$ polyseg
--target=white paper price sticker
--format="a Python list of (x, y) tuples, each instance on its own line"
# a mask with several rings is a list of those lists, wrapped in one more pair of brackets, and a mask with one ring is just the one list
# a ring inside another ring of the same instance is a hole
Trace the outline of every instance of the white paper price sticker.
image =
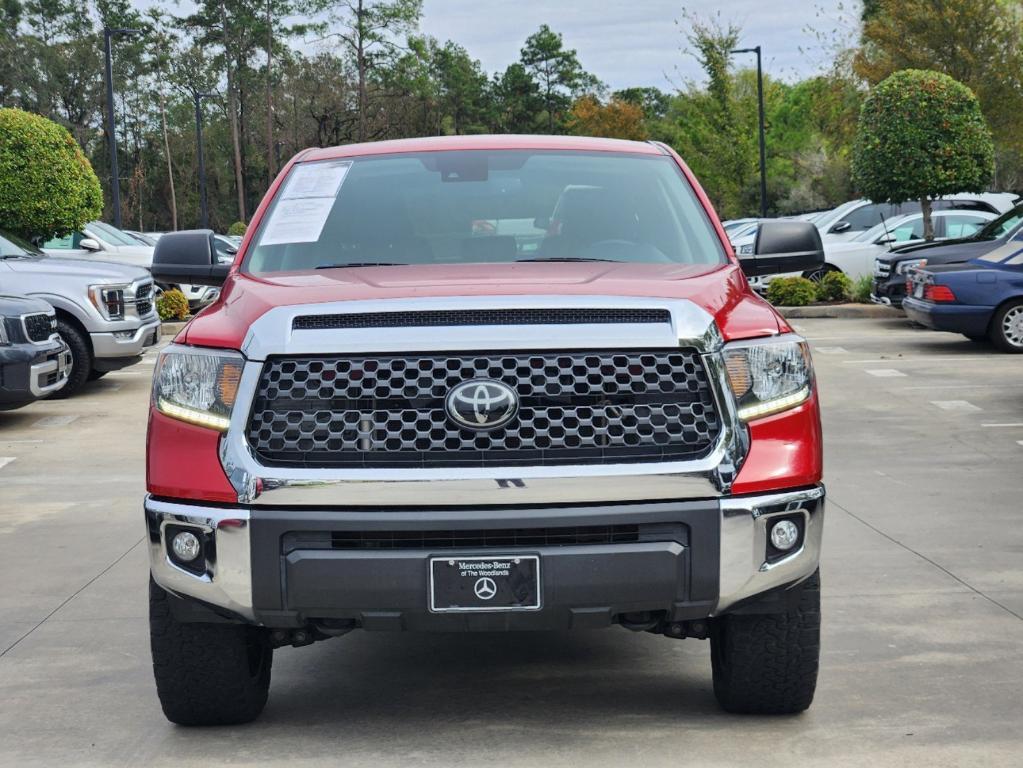
[(296, 166), (289, 175), (283, 193), (275, 205), (269, 221), (260, 238), (260, 245), (271, 245), (315, 242), (319, 239), (343, 182), (351, 166), (351, 161), (336, 162), (319, 162)]
[(328, 216), (335, 201), (334, 197), (313, 197), (309, 198), (283, 199), (276, 204), (271, 218), (260, 240), (260, 245), (270, 245), (314, 242), (318, 240)]
[(336, 197), (345, 178), (351, 166), (350, 160), (342, 162), (317, 162), (299, 165), (290, 173), (282, 199), (321, 197)]

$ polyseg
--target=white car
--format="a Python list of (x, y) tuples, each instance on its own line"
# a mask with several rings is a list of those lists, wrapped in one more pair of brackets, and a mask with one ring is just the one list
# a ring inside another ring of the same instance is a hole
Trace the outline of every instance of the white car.
[[(876, 203), (861, 199), (848, 202), (822, 215), (814, 222), (820, 230), (824, 243), (849, 240), (881, 223), (900, 215), (920, 213), (919, 201), (908, 201), (900, 204)], [(953, 210), (1000, 214), (1009, 210), (1016, 204), (1017, 196), (1011, 193), (965, 193), (946, 196), (932, 202), (932, 211)]]
[[(824, 242), (825, 258), (824, 266), (804, 276), (816, 282), (829, 271), (841, 271), (854, 281), (864, 276), (872, 275), (875, 258), (889, 251), (894, 245), (910, 244), (923, 241), (923, 218), (921, 213), (900, 216), (879, 224), (848, 241)], [(980, 211), (942, 210), (931, 213), (936, 240), (967, 237), (982, 228), (987, 222), (996, 218), (996, 214)], [(803, 273), (795, 273), (763, 276), (749, 279), (751, 286), (759, 292), (765, 291), (771, 280), (780, 277), (798, 276)]]
[(148, 245), (144, 245), (123, 231), (102, 222), (95, 221), (86, 225), (82, 230), (61, 238), (56, 238), (43, 243), (42, 250), (50, 255), (99, 260), (151, 268), (154, 248)]

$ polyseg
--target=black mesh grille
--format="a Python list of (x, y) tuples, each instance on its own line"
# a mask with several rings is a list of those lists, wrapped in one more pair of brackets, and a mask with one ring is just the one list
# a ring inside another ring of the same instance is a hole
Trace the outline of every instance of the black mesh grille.
[(282, 548), (284, 555), (296, 550), (319, 549), (352, 550), (458, 550), (472, 551), (523, 548), (538, 548), (585, 545), (609, 545), (642, 542), (676, 541), (684, 545), (688, 544), (687, 528), (677, 523), (645, 523), (587, 526), (575, 526), (499, 529), (382, 531), (376, 530), (290, 532), (282, 538)]
[[(264, 366), (247, 433), (251, 446), (264, 464), (273, 466), (344, 467), (531, 466), (695, 459), (708, 453), (721, 427), (704, 365), (695, 350), (674, 350), (464, 354), (417, 356), (359, 356), (272, 358)], [(500, 380), (516, 391), (520, 408), (514, 419), (505, 427), (484, 432), (459, 427), (446, 416), (445, 397), (454, 385), (474, 379)]]
[(298, 316), (293, 320), (294, 330), (393, 327), (568, 324), (669, 323), (671, 318), (669, 310), (657, 309), (496, 309), (492, 310), (456, 310), (343, 314)]
[(137, 287), (135, 293), (135, 300), (136, 310), (139, 316), (143, 317), (152, 312), (153, 306), (152, 297), (153, 291), (153, 287), (152, 283), (144, 283)]
[(24, 326), (27, 334), (30, 341), (37, 342), (47, 341), (52, 334), (56, 332), (56, 322), (54, 317), (46, 314), (34, 314), (25, 316), (24, 321)]

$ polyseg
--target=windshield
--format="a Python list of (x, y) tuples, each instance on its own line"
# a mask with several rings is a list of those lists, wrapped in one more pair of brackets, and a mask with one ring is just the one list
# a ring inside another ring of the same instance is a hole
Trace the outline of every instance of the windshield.
[(314, 162), (295, 166), (264, 218), (243, 266), (248, 272), (261, 273), (383, 264), (458, 264), (553, 260), (593, 260), (643, 263), (726, 264), (725, 251), (696, 195), (670, 157), (628, 154), (499, 150), (430, 152)]
[(1023, 204), (1014, 208), (988, 223), (978, 232), (974, 235), (974, 239), (983, 240), (993, 240), (1009, 234), (1023, 222)]
[(86, 227), (90, 232), (98, 236), (103, 240), (108, 243), (116, 245), (123, 245), (136, 246), (141, 244), (127, 234), (116, 228), (101, 222), (95, 221), (88, 224)]
[(42, 252), (30, 243), (14, 235), (0, 230), (0, 258), (17, 257), (34, 257), (42, 255)]

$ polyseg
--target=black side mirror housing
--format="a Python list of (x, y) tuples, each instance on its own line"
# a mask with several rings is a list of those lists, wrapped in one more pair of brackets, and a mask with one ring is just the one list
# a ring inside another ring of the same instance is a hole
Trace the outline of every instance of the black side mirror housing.
[(739, 259), (745, 274), (750, 277), (773, 274), (808, 271), (821, 267), (825, 261), (824, 251), (819, 230), (812, 222), (779, 220), (760, 223), (754, 245), (754, 256)]
[(163, 235), (156, 243), (151, 271), (156, 282), (176, 284), (181, 283), (216, 286), (223, 285), (232, 265), (218, 263), (213, 230), (206, 229), (176, 232)]

